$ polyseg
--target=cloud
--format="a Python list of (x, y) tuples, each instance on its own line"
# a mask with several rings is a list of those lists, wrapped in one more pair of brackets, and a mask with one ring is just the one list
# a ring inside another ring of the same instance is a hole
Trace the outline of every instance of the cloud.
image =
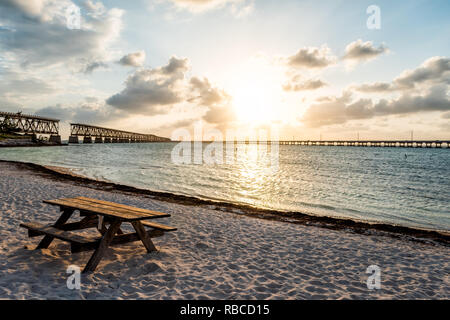
[(422, 90), (424, 86), (431, 86), (439, 84), (450, 85), (450, 59), (445, 57), (431, 57), (425, 61), (418, 67), (412, 70), (407, 70), (403, 72), (390, 83), (382, 82), (378, 82), (371, 84), (364, 84), (354, 87), (357, 91), (369, 93), (374, 92), (379, 92), (402, 91), (418, 88)]
[(367, 93), (382, 92), (392, 91), (396, 89), (390, 83), (376, 82), (377, 83), (369, 84), (364, 84), (357, 86), (354, 88), (358, 91)]
[(190, 99), (190, 101), (209, 107), (203, 117), (204, 120), (210, 123), (220, 125), (227, 124), (236, 120), (236, 115), (231, 105), (231, 96), (227, 94), (224, 90), (212, 86), (209, 80), (206, 78), (201, 79), (197, 77), (191, 77), (190, 82), (192, 91), (196, 96)]
[(450, 100), (447, 92), (447, 88), (443, 86), (435, 86), (425, 95), (414, 96), (407, 94), (402, 95), (399, 99), (389, 101), (384, 99), (380, 100), (374, 107), (375, 112), (379, 115), (404, 114), (411, 113), (435, 111), (450, 111)]
[(126, 66), (140, 67), (143, 66), (143, 65), (145, 61), (146, 55), (144, 51), (137, 51), (139, 52), (130, 53), (124, 56), (119, 60), (119, 64)]
[(360, 39), (347, 45), (345, 50), (345, 54), (343, 57), (344, 60), (352, 60), (358, 62), (368, 61), (373, 59), (380, 55), (389, 52), (388, 48), (383, 45), (381, 45), (377, 48), (373, 45), (372, 41), (368, 41), (364, 42)]
[(101, 68), (106, 68), (109, 66), (105, 63), (100, 61), (95, 61), (91, 63), (90, 63), (84, 67), (84, 69), (82, 72), (86, 74), (90, 74), (95, 70)]
[(404, 71), (401, 75), (394, 80), (395, 85), (399, 88), (413, 88), (417, 85), (423, 83), (429, 82), (434, 83), (443, 83), (450, 84), (450, 59), (445, 57), (436, 57), (438, 56), (427, 59), (421, 66), (413, 70), (408, 70)]
[(228, 8), (233, 15), (238, 18), (245, 17), (253, 11), (254, 5), (254, 0), (166, 0), (174, 5), (176, 9), (186, 10), (192, 13), (202, 13), (208, 11), (226, 8)]
[(97, 124), (95, 125), (111, 122), (120, 119), (122, 116), (121, 112), (112, 108), (106, 106), (102, 103), (91, 103), (85, 102), (73, 107), (65, 107), (59, 104), (54, 106), (50, 106), (39, 109), (34, 113), (37, 115), (61, 120), (63, 122), (93, 124)]
[(348, 121), (358, 119), (367, 119), (379, 116), (384, 116), (406, 114), (412, 114), (421, 112), (444, 111), (450, 111), (450, 100), (445, 86), (437, 86), (432, 88), (424, 95), (416, 95), (402, 94), (399, 98), (390, 100), (382, 99), (378, 103), (374, 103), (371, 99), (360, 99), (356, 101), (352, 101), (352, 95), (348, 90), (340, 98), (330, 98), (330, 101), (311, 105), (300, 120), (310, 127), (318, 127), (326, 125), (338, 124), (342, 124)]
[(209, 108), (209, 109), (203, 117), (203, 119), (210, 123), (215, 124), (224, 125), (222, 124), (227, 124), (236, 120), (236, 115), (233, 109), (230, 107), (226, 105), (227, 106), (214, 106)]
[(191, 77), (190, 82), (191, 88), (195, 95), (194, 97), (190, 99), (191, 102), (195, 102), (205, 106), (214, 106), (223, 105), (229, 103), (231, 98), (224, 90), (217, 88), (212, 86), (209, 80), (206, 78), (201, 79), (197, 77)]
[(318, 79), (309, 79), (302, 81), (301, 80), (299, 75), (295, 76), (289, 81), (282, 86), (284, 91), (300, 91), (315, 90), (323, 87), (327, 85), (326, 83)]
[(2, 71), (2, 84), (0, 87), (0, 94), (7, 97), (13, 98), (25, 95), (32, 95), (49, 94), (55, 92), (56, 89), (50, 84), (44, 80), (40, 78), (33, 76), (22, 75), (22, 74), (17, 72), (11, 71)]
[(178, 85), (180, 80), (184, 79), (184, 71), (174, 71), (171, 73), (167, 71), (168, 66), (157, 69), (148, 69), (138, 70), (125, 81), (125, 88), (121, 92), (109, 97), (106, 101), (108, 104), (118, 109), (124, 110), (131, 113), (150, 115), (163, 114), (168, 112), (169, 106), (182, 101), (182, 88)]
[(189, 60), (186, 58), (179, 58), (172, 56), (167, 65), (152, 69), (143, 69), (135, 71), (125, 82), (125, 88), (120, 92), (108, 98), (106, 103), (118, 109), (131, 114), (156, 115), (169, 113), (175, 105), (182, 103), (189, 106), (198, 106), (206, 108), (204, 119), (209, 122), (214, 123), (222, 123), (227, 121), (233, 117), (230, 105), (231, 97), (223, 90), (213, 86), (207, 78), (202, 78), (194, 76), (189, 78), (185, 75), (190, 69)]
[(0, 47), (2, 51), (13, 55), (22, 66), (43, 67), (58, 65), (69, 66), (76, 70), (87, 70), (89, 65), (98, 61), (106, 61), (109, 57), (109, 46), (118, 36), (122, 27), (121, 19), (123, 11), (118, 9), (102, 10), (102, 5), (94, 5), (96, 11), (88, 10), (82, 15), (81, 30), (67, 28), (66, 9), (74, 3), (68, 0), (55, 1), (45, 0), (7, 0), (0, 3), (0, 22), (6, 27), (4, 31), (0, 33)]
[(312, 68), (310, 69), (319, 68), (324, 68), (335, 63), (335, 57), (331, 55), (331, 50), (325, 45), (319, 48), (317, 47), (312, 47), (304, 48), (300, 49), (297, 53), (287, 58), (286, 62), (288, 66), (296, 68)]

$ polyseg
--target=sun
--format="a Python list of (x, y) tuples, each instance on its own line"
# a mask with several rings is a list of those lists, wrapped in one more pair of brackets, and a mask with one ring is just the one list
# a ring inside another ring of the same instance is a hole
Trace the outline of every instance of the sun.
[(233, 104), (238, 120), (244, 123), (251, 123), (258, 124), (269, 123), (274, 120), (274, 111), (276, 107), (274, 99), (271, 95), (268, 87), (252, 83), (248, 83), (242, 86), (242, 90), (240, 90), (233, 95)]
[(232, 98), (232, 103), (236, 114), (239, 121), (243, 123), (252, 125), (269, 124), (278, 118), (277, 111), (280, 103), (281, 89), (280, 83), (272, 70), (263, 64), (249, 63), (242, 68), (234, 78), (233, 87), (230, 91)]

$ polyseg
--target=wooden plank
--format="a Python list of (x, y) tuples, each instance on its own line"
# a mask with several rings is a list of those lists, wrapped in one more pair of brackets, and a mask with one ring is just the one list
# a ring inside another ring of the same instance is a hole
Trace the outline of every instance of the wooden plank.
[(52, 226), (46, 226), (39, 223), (31, 222), (33, 223), (24, 223), (20, 224), (20, 226), (39, 233), (51, 236), (52, 238), (56, 238), (65, 241), (69, 242), (72, 244), (81, 245), (89, 243), (96, 239), (90, 237), (82, 236), (70, 231), (64, 231), (56, 228)]
[[(89, 219), (89, 221), (84, 221), (86, 218), (78, 222), (68, 223), (58, 227), (56, 228), (64, 231), (68, 231), (81, 230), (95, 227), (97, 226), (97, 222), (93, 219)], [(35, 230), (29, 229), (29, 237), (43, 236), (43, 233)], [(50, 225), (48, 226), (52, 226), (54, 225)], [(88, 217), (91, 218), (91, 216)]]
[(147, 217), (151, 216), (151, 217), (155, 216), (160, 217), (164, 216), (164, 214), (142, 213), (131, 210), (120, 208), (106, 204), (97, 203), (76, 198), (73, 198), (69, 200), (77, 204), (90, 206), (94, 208), (98, 208), (102, 210), (106, 210), (109, 212), (118, 214), (117, 217), (123, 218), (119, 215), (130, 215), (140, 217)]
[(101, 200), (90, 198), (79, 196), (81, 197), (73, 198), (93, 203), (102, 204), (111, 207), (122, 209), (126, 209), (126, 210), (134, 212), (147, 214), (152, 215), (156, 215), (162, 217), (166, 217), (169, 215), (166, 213), (161, 212), (145, 209), (139, 208), (127, 205), (112, 202)]
[[(64, 209), (62, 214), (61, 215), (57, 220), (53, 226), (53, 227), (57, 228), (62, 225), (66, 223), (70, 218), (72, 215), (74, 211), (73, 209)], [(50, 245), (54, 238), (55, 237), (47, 233), (38, 245), (36, 249), (41, 249), (46, 248)]]
[[(119, 245), (128, 243), (133, 242), (140, 240), (139, 235), (135, 232), (136, 233), (131, 233), (116, 235), (111, 242), (109, 246)], [(96, 240), (88, 243), (82, 244), (72, 244), (71, 248), (71, 252), (74, 253), (93, 250), (97, 248), (101, 239)], [(154, 238), (163, 236), (165, 232), (158, 230), (148, 230), (146, 233), (149, 238)]]
[(166, 232), (175, 231), (177, 230), (177, 228), (153, 222), (147, 221), (141, 221), (142, 225), (154, 228), (155, 229), (161, 230)]
[(55, 200), (44, 200), (43, 202), (48, 204), (60, 206), (64, 208), (69, 208), (74, 210), (78, 210), (93, 214), (98, 214), (110, 217), (123, 219), (124, 220), (131, 221), (164, 217), (171, 216), (167, 214), (166, 216), (159, 215), (137, 214), (133, 212), (118, 211), (112, 208), (104, 208), (73, 199), (59, 199)]
[(147, 251), (148, 252), (157, 251), (157, 249), (151, 240), (152, 239), (148, 237), (146, 231), (144, 227), (141, 223), (140, 221), (133, 221), (131, 223), (136, 231), (140, 239), (144, 245)]
[(83, 273), (95, 271), (96, 268), (106, 251), (106, 250), (116, 234), (122, 222), (120, 219), (115, 219), (111, 224), (106, 232), (100, 241), (97, 248), (91, 257), (83, 270)]

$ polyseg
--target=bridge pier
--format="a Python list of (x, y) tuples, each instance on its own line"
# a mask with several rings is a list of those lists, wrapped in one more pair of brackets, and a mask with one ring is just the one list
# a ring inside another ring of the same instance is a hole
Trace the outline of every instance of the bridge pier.
[(101, 137), (95, 137), (95, 143), (103, 143), (103, 138)]
[(91, 144), (92, 142), (92, 137), (90, 136), (85, 136), (83, 139), (83, 143), (86, 144)]
[(69, 140), (68, 143), (73, 144), (78, 144), (79, 142), (78, 136), (69, 136)]
[(112, 141), (112, 143), (117, 143), (120, 141), (116, 138), (113, 138)]
[(57, 144), (61, 144), (62, 143), (61, 138), (61, 136), (59, 135), (50, 135), (49, 139), (49, 143), (50, 142)]
[(111, 141), (112, 143), (111, 138), (105, 138), (104, 141), (104, 143), (111, 143)]

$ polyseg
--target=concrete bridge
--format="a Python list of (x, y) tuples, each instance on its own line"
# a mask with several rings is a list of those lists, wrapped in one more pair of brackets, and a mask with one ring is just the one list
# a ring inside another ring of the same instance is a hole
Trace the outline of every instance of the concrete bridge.
[(21, 112), (16, 113), (4, 112), (0, 112), (0, 128), (5, 127), (12, 128), (14, 132), (27, 134), (32, 135), (35, 139), (37, 134), (46, 134), (50, 135), (49, 142), (61, 143), (61, 138), (59, 134), (59, 120), (50, 118), (46, 118), (38, 116), (22, 114)]
[(71, 126), (71, 135), (69, 138), (69, 143), (79, 143), (79, 137), (83, 137), (83, 143), (128, 143), (157, 142), (170, 142), (170, 139), (150, 134), (143, 134), (107, 128), (100, 127), (91, 125), (72, 123)]

